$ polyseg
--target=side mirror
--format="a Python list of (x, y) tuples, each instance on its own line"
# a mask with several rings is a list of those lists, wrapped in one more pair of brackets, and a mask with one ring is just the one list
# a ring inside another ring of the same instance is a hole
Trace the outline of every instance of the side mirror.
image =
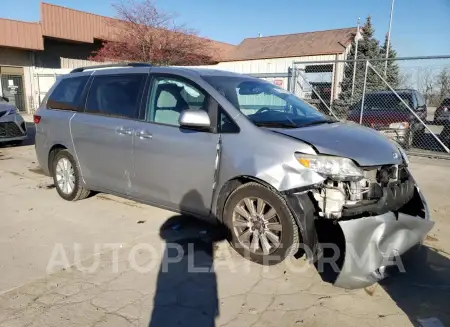
[(6, 97), (3, 96), (1, 97), (4, 101), (9, 102), (9, 99)]
[(207, 112), (203, 110), (193, 109), (187, 109), (182, 112), (179, 118), (179, 122), (180, 126), (186, 128), (191, 129), (195, 129), (204, 130), (210, 128), (211, 122), (209, 116)]

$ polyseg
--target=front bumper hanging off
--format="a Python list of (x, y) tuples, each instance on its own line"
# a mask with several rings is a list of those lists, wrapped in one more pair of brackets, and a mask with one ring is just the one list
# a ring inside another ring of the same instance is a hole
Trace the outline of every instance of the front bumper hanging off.
[[(411, 183), (406, 184), (383, 201), (389, 207), (391, 211), (384, 210), (377, 205), (371, 206), (373, 215), (363, 215), (339, 220), (317, 219), (313, 212), (312, 202), (306, 193), (291, 194), (287, 196), (288, 203), (298, 222), (303, 239), (303, 244), (311, 260), (317, 262), (324, 260), (330, 263), (326, 248), (331, 244), (337, 245), (339, 257), (334, 257), (338, 271), (333, 272), (337, 275), (332, 281), (335, 286), (351, 289), (366, 287), (385, 277), (385, 269), (389, 266), (396, 264), (400, 256), (416, 245), (422, 243), (428, 233), (435, 223), (431, 221), (426, 201), (411, 176)], [(412, 197), (408, 196), (411, 191), (409, 187), (413, 188)], [(322, 225), (326, 225), (331, 228), (318, 228)], [(408, 199), (408, 204), (402, 201)], [(392, 202), (395, 197), (398, 201)]]
[(389, 266), (398, 263), (399, 256), (403, 254), (414, 246), (423, 242), (427, 233), (432, 229), (434, 222), (430, 221), (427, 214), (425, 218), (399, 213), (389, 212), (381, 215), (339, 222), (339, 225), (342, 230), (345, 240), (345, 251), (343, 264), (334, 285), (340, 287), (352, 289), (366, 287), (385, 277), (384, 270)]

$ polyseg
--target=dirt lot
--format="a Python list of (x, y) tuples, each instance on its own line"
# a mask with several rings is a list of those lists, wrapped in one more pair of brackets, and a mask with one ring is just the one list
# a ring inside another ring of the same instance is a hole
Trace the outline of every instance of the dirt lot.
[[(426, 261), (416, 260), (416, 265), (407, 266), (408, 273), (394, 276), (368, 289), (348, 291), (336, 288), (322, 281), (316, 270), (302, 259), (294, 259), (270, 268), (254, 265), (236, 255), (219, 236), (214, 228), (167, 211), (102, 194), (74, 203), (63, 201), (52, 187), (52, 181), (39, 173), (32, 144), (14, 148), (0, 148), (0, 326), (277, 326), (438, 326), (450, 326), (450, 162), (414, 158), (411, 166), (428, 200), (435, 225), (426, 242)], [(173, 258), (168, 242), (185, 249), (188, 243), (195, 244), (191, 255), (183, 257), (165, 273), (165, 258)], [(203, 271), (186, 273), (192, 261)], [(433, 321), (442, 325), (431, 325)]]

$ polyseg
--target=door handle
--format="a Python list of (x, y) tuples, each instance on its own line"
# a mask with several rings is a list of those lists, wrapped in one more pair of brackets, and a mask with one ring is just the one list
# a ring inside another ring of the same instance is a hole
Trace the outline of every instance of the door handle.
[(126, 128), (121, 127), (116, 130), (117, 133), (123, 135), (131, 135), (133, 134), (133, 130), (129, 128), (128, 129)]
[(152, 138), (152, 134), (146, 131), (140, 131), (136, 133), (136, 137), (137, 136), (141, 139), (150, 139)]

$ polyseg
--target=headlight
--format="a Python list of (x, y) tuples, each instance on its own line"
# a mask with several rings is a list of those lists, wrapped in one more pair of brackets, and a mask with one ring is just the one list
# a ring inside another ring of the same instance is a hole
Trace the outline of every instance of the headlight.
[(14, 107), (10, 107), (12, 108), (8, 109), (7, 115), (12, 115), (17, 113), (17, 108)]
[(398, 123), (393, 123), (389, 125), (389, 128), (394, 129), (408, 129), (409, 127), (409, 123), (407, 122), (400, 122)]
[(298, 153), (296, 153), (295, 156), (298, 162), (304, 167), (312, 170), (320, 174), (331, 178), (337, 180), (359, 180), (363, 175), (363, 171), (351, 160), (347, 158), (329, 156), (313, 155), (309, 155)]

